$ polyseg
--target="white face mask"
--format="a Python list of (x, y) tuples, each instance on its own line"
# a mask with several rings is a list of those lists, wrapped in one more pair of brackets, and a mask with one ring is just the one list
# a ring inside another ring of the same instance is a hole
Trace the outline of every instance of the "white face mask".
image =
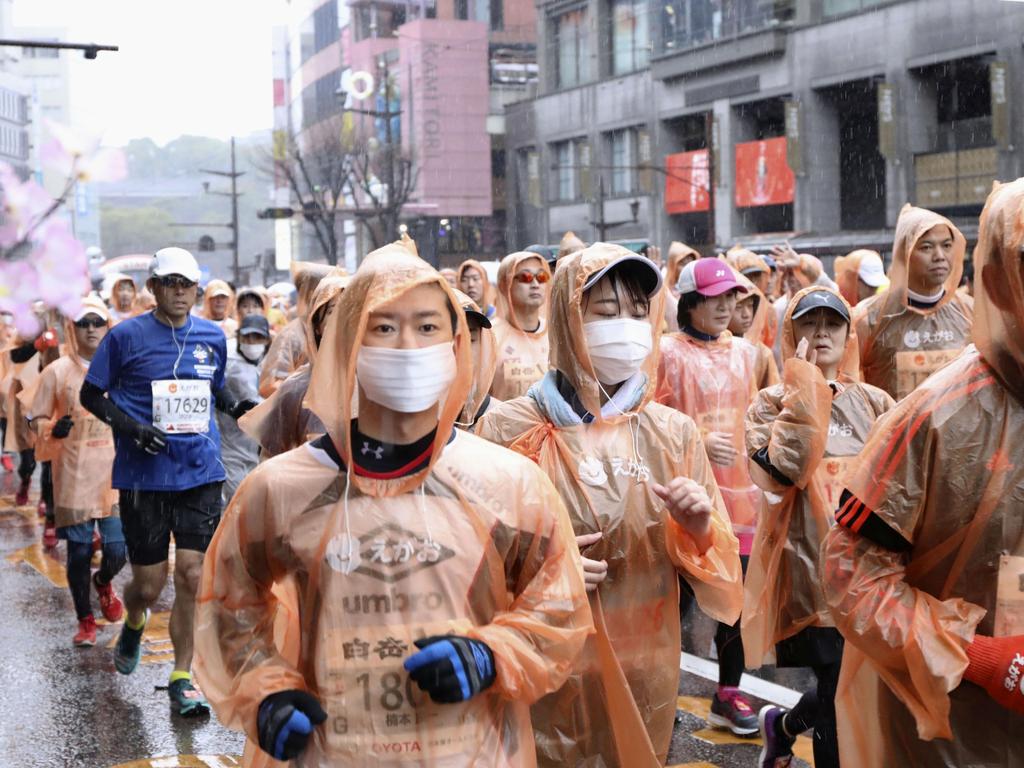
[(238, 348), (240, 353), (247, 359), (251, 361), (255, 361), (260, 359), (267, 348), (266, 345), (260, 344), (249, 344), (239, 343)]
[(601, 384), (610, 385), (618, 384), (628, 379), (639, 371), (652, 350), (652, 328), (650, 322), (626, 318), (613, 319), (588, 322), (584, 324), (584, 334), (595, 375)]
[(453, 344), (449, 341), (423, 348), (411, 349), (395, 349), (361, 346), (357, 357), (357, 378), (368, 399), (393, 411), (403, 413), (420, 413), (437, 404), (456, 377), (456, 361)]

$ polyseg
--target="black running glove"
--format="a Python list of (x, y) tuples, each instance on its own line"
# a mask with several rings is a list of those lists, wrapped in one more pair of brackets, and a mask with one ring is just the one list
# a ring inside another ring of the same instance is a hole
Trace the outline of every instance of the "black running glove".
[(317, 699), (307, 692), (298, 690), (285, 690), (267, 696), (262, 702), (258, 711), (258, 727), (259, 745), (262, 750), (277, 760), (286, 761), (293, 759), (305, 749), (314, 728), (324, 722), (327, 716)]
[(65, 415), (58, 420), (54, 425), (51, 431), (51, 436), (56, 439), (64, 439), (69, 435), (73, 427), (74, 423), (70, 415)]
[(458, 703), (469, 699), (491, 686), (496, 678), (493, 654), (485, 643), (465, 636), (448, 635), (427, 637), (415, 641), (415, 645), (422, 650), (405, 660), (404, 667), (422, 691), (427, 692), (433, 701), (440, 703)]

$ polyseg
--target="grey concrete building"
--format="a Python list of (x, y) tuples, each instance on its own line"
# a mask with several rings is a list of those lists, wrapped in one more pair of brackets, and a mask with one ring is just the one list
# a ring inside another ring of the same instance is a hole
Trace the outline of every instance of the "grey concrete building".
[(909, 202), (939, 210), (959, 222), (970, 237), (993, 179), (1012, 179), (1023, 174), (1024, 3), (1001, 0), (537, 0), (540, 80), (537, 97), (507, 107), (509, 244), (552, 243), (570, 228), (586, 239), (617, 239), (650, 236), (659, 245), (677, 239), (710, 249), (738, 242), (761, 247), (790, 238), (799, 249), (827, 255), (865, 246), (888, 249), (900, 207)]

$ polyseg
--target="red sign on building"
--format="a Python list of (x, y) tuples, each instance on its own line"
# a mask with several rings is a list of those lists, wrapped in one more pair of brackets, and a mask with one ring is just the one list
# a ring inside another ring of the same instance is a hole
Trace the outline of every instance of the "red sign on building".
[(753, 207), (793, 203), (795, 190), (795, 177), (787, 162), (787, 141), (785, 136), (761, 141), (735, 144), (736, 180), (735, 203), (737, 207)]
[(667, 155), (666, 160), (666, 177), (665, 204), (666, 212), (670, 214), (705, 212), (710, 209), (709, 177), (709, 154), (707, 149)]

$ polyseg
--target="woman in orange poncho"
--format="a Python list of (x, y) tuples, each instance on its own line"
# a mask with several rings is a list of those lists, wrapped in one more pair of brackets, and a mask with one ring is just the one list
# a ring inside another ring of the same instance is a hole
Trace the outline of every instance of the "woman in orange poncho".
[(780, 381), (778, 369), (771, 349), (762, 342), (765, 326), (769, 317), (774, 316), (764, 295), (749, 279), (737, 271), (735, 275), (738, 282), (747, 288), (748, 294), (738, 298), (728, 329), (734, 336), (744, 338), (757, 349), (760, 361), (756, 369), (758, 379), (757, 384), (758, 390), (774, 385)]
[(540, 766), (663, 766), (674, 724), (680, 640), (677, 572), (690, 584), (703, 611), (730, 624), (738, 617), (742, 589), (737, 548), (696, 425), (686, 416), (653, 402), (661, 308), (660, 274), (650, 261), (616, 245), (597, 243), (560, 260), (553, 287), (551, 371), (524, 396), (491, 410), (478, 425), (478, 434), (533, 458), (554, 482), (567, 507), (581, 550), (597, 629), (567, 685), (534, 705), (532, 714)]
[[(537, 763), (528, 705), (562, 685), (592, 626), (579, 560), (564, 508), (549, 480), (532, 462), (453, 427), (472, 383), (468, 329), (449, 285), (436, 271), (398, 244), (368, 254), (326, 325), (307, 401), (327, 428), (327, 436), (263, 463), (240, 486), (206, 554), (196, 622), (196, 670), (221, 723), (245, 731), (251, 744), (303, 766), (335, 765), (416, 768), (530, 768)], [(295, 657), (280, 652), (272, 626), (278, 603), (270, 590), (284, 579), (295, 585), (298, 610), (291, 617), (299, 639)], [(443, 656), (478, 673), (464, 687), (422, 650), (455, 647), (473, 646), (473, 658)], [(437, 687), (443, 684), (454, 695), (440, 704)], [(350, 407), (358, 392), (360, 414), (355, 419)]]
[(851, 467), (877, 417), (893, 407), (893, 399), (880, 389), (858, 382), (857, 340), (850, 327), (851, 308), (838, 294), (825, 287), (811, 287), (795, 295), (783, 323), (784, 382), (761, 391), (746, 415), (746, 449), (752, 478), (765, 492), (765, 506), (761, 513), (746, 578), (742, 628), (745, 658), (753, 667), (774, 660), (777, 666), (809, 666), (817, 676), (817, 690), (807, 692), (790, 712), (766, 706), (760, 717), (765, 750), (761, 764), (773, 765), (790, 754), (795, 736), (813, 726), (815, 765), (819, 768), (839, 766), (834, 700), (842, 653), (842, 638), (836, 630), (820, 587), (819, 552), (822, 539), (832, 524), (847, 470)]
[(982, 213), (974, 261), (977, 272), (973, 330), (976, 344), (929, 378), (877, 424), (848, 482), (844, 502), (822, 548), (824, 592), (836, 624), (846, 641), (837, 706), (841, 754), (848, 765), (1010, 768), (1024, 764), (1024, 696), (1019, 685), (1024, 644), (1020, 589), (1024, 548), (1021, 490), (1024, 486), (1024, 458), (1019, 437), (1024, 423), (1024, 179), (995, 187)]
[(497, 309), (494, 303), (494, 287), (490, 282), (486, 270), (480, 262), (470, 259), (460, 263), (457, 276), (458, 282), (457, 288), (475, 302), (488, 319), (495, 319)]
[(463, 428), (470, 429), (492, 408), (498, 406), (501, 402), (491, 396), (489, 390), (494, 376), (496, 361), (496, 351), (491, 323), (484, 312), (468, 295), (456, 290), (455, 294), (459, 305), (465, 314), (471, 337), (471, 341), (474, 375), (473, 384), (457, 423)]
[(700, 258), (699, 252), (679, 241), (673, 241), (669, 247), (666, 262), (666, 270), (663, 290), (665, 294), (665, 332), (678, 332), (677, 313), (679, 294), (677, 283), (682, 269), (690, 262)]
[(235, 295), (229, 284), (222, 280), (216, 279), (210, 281), (205, 288), (203, 296), (203, 306), (199, 313), (200, 316), (218, 325), (228, 339), (233, 339), (237, 331), (238, 323), (234, 316), (235, 312)]

